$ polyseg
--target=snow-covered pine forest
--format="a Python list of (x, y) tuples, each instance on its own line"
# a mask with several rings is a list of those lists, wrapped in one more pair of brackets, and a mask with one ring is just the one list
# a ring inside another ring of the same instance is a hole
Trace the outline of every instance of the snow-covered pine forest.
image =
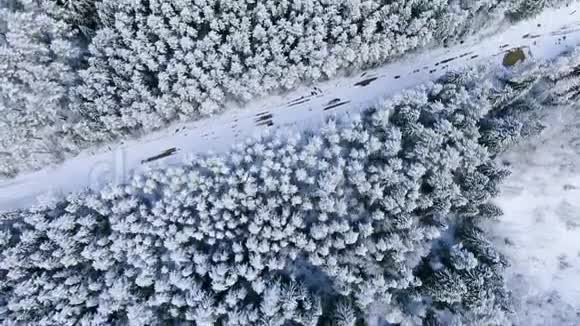
[(355, 325), (358, 321), (400, 323), (438, 322), (444, 318), (472, 321), (488, 318), (499, 322), (502, 313), (509, 310), (509, 297), (503, 287), (501, 271), (505, 263), (477, 227), (477, 219), (495, 216), (497, 209), (489, 203), (506, 171), (495, 165), (482, 141), (501, 147), (504, 141), (477, 130), (492, 109), (496, 93), (490, 87), (480, 87), (482, 77), (469, 74), (451, 76), (435, 84), (408, 93), (347, 123), (329, 122), (319, 134), (272, 136), (242, 145), (227, 155), (193, 158), (188, 165), (136, 176), (131, 183), (96, 193), (74, 194), (64, 202), (57, 202), (3, 220), (1, 271), (3, 279), (0, 300), (5, 303), (5, 320), (50, 325), (73, 319), (81, 323), (152, 325), (193, 321), (198, 325), (283, 325), (291, 322), (308, 326), (331, 320), (341, 325)]
[(403, 94), (348, 120), (328, 122), (319, 132), (270, 134), (241, 144), (227, 154), (193, 157), (185, 165), (134, 176), (130, 183), (96, 192), (72, 194), (64, 201), (46, 202), (32, 209), (3, 216), (0, 263), (2, 315), (6, 323), (20, 322), (46, 325), (67, 324), (71, 319), (82, 325), (103, 324), (159, 325), (193, 322), (197, 325), (358, 325), (506, 325), (511, 321), (512, 300), (502, 275), (509, 262), (496, 250), (481, 226), (503, 214), (492, 202), (509, 170), (495, 158), (518, 141), (541, 133), (541, 118), (546, 109), (567, 106), (577, 91), (570, 79), (575, 69), (549, 76), (544, 72), (555, 67), (524, 66), (502, 74), (482, 68), (448, 75), (442, 79)]
[[(577, 173), (580, 82), (580, 50), (571, 50), (553, 61), (534, 60), (532, 53), (510, 67), (480, 66), (453, 72), (379, 102), (328, 120), (315, 129), (278, 128), (235, 145), (229, 152), (192, 155), (184, 163), (134, 173), (128, 182), (44, 199), (21, 210), (0, 213), (0, 325), (309, 325), (313, 326), (574, 325), (580, 323), (580, 297), (574, 273), (580, 266), (573, 258), (576, 242), (564, 237), (578, 235), (573, 200)], [(142, 136), (181, 120), (210, 119), (228, 109), (227, 103), (241, 103), (383, 64), (416, 52), (461, 42), (469, 36), (492, 37), (497, 30), (569, 1), (437, 0), (251, 1), (185, 0), (0, 0), (0, 112), (0, 176), (6, 178), (70, 158), (86, 148)], [(545, 221), (562, 190), (563, 202), (556, 208), (557, 220)], [(549, 191), (561, 187), (546, 200), (545, 189), (553, 175)], [(537, 261), (549, 267), (538, 272)]]
[(299, 85), (374, 66), (420, 49), (450, 44), (481, 30), (496, 30), (501, 26), (539, 13), (543, 8), (565, 4), (567, 0), (476, 0), (414, 0), (382, 1), (373, 0), (309, 1), (180, 1), (80, 0), (1, 0), (0, 5), (0, 123), (0, 178), (12, 177), (23, 171), (35, 170), (78, 154), (82, 149), (132, 136), (138, 136), (173, 122), (207, 117), (226, 109), (225, 102), (242, 103), (261, 96), (291, 89)]

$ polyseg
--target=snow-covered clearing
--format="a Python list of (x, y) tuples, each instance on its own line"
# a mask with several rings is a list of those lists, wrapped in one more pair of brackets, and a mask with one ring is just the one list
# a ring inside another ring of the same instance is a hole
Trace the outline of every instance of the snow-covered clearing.
[(519, 306), (517, 315), (519, 325), (577, 325), (580, 318), (580, 136), (580, 109), (576, 108), (563, 112), (556, 112), (548, 120), (548, 129), (540, 138), (532, 139), (521, 145), (505, 155), (504, 161), (512, 166), (513, 173), (503, 187), (503, 191), (497, 202), (503, 209), (505, 214), (497, 224), (490, 225), (491, 234), (495, 235), (495, 241), (499, 247), (509, 258), (512, 264), (508, 271), (507, 281)]
[[(157, 164), (172, 164), (181, 162), (183, 154), (226, 150), (234, 143), (269, 128), (275, 129), (285, 125), (302, 129), (314, 127), (327, 117), (359, 110), (402, 90), (442, 76), (446, 71), (480, 63), (500, 65), (506, 52), (515, 48), (524, 48), (537, 60), (550, 59), (580, 43), (580, 4), (576, 3), (568, 7), (556, 10), (548, 10), (538, 17), (511, 27), (492, 38), (471, 40), (453, 47), (433, 50), (354, 76), (341, 78), (318, 84), (314, 87), (304, 87), (283, 96), (268, 97), (241, 108), (232, 108), (224, 114), (212, 118), (185, 124), (176, 125), (138, 140), (133, 140), (84, 153), (60, 165), (17, 177), (0, 184), (0, 210), (11, 210), (28, 207), (38, 196), (49, 193), (58, 195), (89, 188), (97, 189), (106, 182), (122, 182), (129, 174)], [(141, 162), (173, 148), (177, 150), (176, 154), (145, 164)]]

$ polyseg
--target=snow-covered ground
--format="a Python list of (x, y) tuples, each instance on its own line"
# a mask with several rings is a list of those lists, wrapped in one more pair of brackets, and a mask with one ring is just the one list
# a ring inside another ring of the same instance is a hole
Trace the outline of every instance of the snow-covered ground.
[[(185, 153), (227, 150), (234, 142), (239, 141), (265, 129), (289, 126), (303, 129), (316, 126), (328, 116), (360, 110), (402, 90), (439, 77), (449, 70), (459, 69), (467, 65), (482, 63), (500, 65), (506, 52), (517, 47), (524, 48), (538, 60), (553, 58), (573, 46), (580, 44), (580, 3), (556, 10), (548, 10), (538, 17), (511, 27), (491, 38), (468, 41), (450, 48), (435, 49), (358, 75), (341, 78), (296, 90), (283, 96), (268, 97), (241, 108), (232, 108), (222, 115), (190, 123), (176, 125), (138, 140), (133, 140), (92, 151), (87, 151), (63, 164), (20, 176), (0, 183), (0, 210), (10, 210), (27, 207), (39, 196), (50, 193), (58, 195), (88, 188), (96, 189), (108, 182), (122, 182), (129, 174), (143, 169), (150, 165), (179, 163)], [(173, 148), (177, 150), (177, 154), (149, 163), (141, 162)]]
[(498, 246), (509, 258), (512, 264), (508, 270), (507, 283), (513, 291), (517, 304), (517, 325), (543, 326), (554, 325), (580, 325), (580, 107), (564, 111), (555, 112), (548, 120), (548, 129), (540, 138), (531, 139), (503, 156), (505, 163), (512, 166), (513, 174), (509, 177), (497, 202), (503, 209), (505, 214), (500, 221), (489, 226)]

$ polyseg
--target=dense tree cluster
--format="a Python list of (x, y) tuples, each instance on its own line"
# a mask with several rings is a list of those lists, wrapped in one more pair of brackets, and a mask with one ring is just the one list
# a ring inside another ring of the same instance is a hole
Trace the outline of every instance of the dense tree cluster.
[(37, 168), (44, 164), (61, 160), (66, 153), (75, 152), (75, 147), (67, 137), (63, 137), (63, 126), (78, 113), (69, 111), (69, 105), (74, 97), (70, 89), (79, 82), (79, 77), (77, 72), (81, 67), (82, 50), (74, 41), (74, 32), (68, 23), (54, 18), (59, 9), (49, 2), (33, 0), (11, 0), (0, 3), (0, 176), (10, 176), (16, 174), (19, 169)]
[(87, 42), (89, 42), (91, 38), (99, 27), (100, 25), (100, 20), (97, 11), (97, 6), (102, 0), (44, 0), (51, 2), (62, 9), (58, 11), (58, 18), (63, 20), (72, 25), (73, 28), (79, 30), (85, 37)]
[(513, 20), (517, 20), (526, 18), (537, 14), (547, 7), (554, 7), (567, 5), (575, 0), (513, 0), (510, 7), (508, 11), (508, 16)]
[(411, 0), (389, 1), (369, 0), (313, 1), (291, 0), (284, 1), (110, 0), (0, 0), (0, 173), (0, 177), (11, 177), (23, 170), (33, 170), (75, 155), (82, 149), (129, 135), (137, 135), (181, 119), (195, 119), (223, 110), (224, 101), (247, 101), (256, 97), (290, 89), (297, 85), (331, 77), (342, 71), (346, 72), (377, 65), (411, 51), (431, 45), (446, 44), (488, 26), (497, 26), (499, 22), (516, 17), (515, 12), (535, 13), (560, 1), (454, 0)]
[[(427, 316), (424, 320), (424, 324), (431, 326), (466, 325), (510, 325), (510, 314), (512, 310), (512, 299), (503, 278), (504, 270), (508, 263), (505, 258), (495, 249), (495, 245), (487, 239), (485, 234), (469, 217), (463, 216), (459, 223), (453, 228), (453, 232), (449, 234), (456, 242), (450, 243), (445, 238), (435, 245), (428, 258), (429, 264), (421, 265), (418, 273), (423, 281), (418, 292), (432, 300), (427, 308)], [(481, 215), (477, 218), (490, 217), (487, 213), (497, 213), (498, 209), (492, 205), (483, 205), (478, 211)]]
[(547, 100), (547, 96), (553, 91), (544, 77), (547, 70), (532, 63), (517, 67), (503, 75), (495, 81), (498, 85), (492, 89), (490, 97), (493, 108), (479, 126), (483, 134), (482, 142), (494, 156), (520, 139), (537, 135), (544, 130), (543, 119), (543, 113), (553, 107), (553, 103)]
[(485, 137), (478, 127), (494, 109), (490, 89), (476, 72), (450, 76), (437, 83), (404, 94), (345, 123), (330, 121), (320, 131), (312, 134), (268, 136), (240, 145), (227, 155), (192, 158), (186, 165), (136, 175), (127, 185), (112, 187), (101, 192), (70, 195), (66, 200), (3, 218), (0, 236), (0, 317), (8, 324), (15, 322), (39, 325), (106, 325), (110, 324), (157, 325), (189, 321), (199, 325), (322, 325), (331, 322), (341, 325), (355, 325), (360, 321), (406, 325), (437, 324), (451, 318), (461, 321), (487, 318), (488, 324), (502, 325), (501, 315), (509, 311), (509, 297), (502, 285), (503, 261), (476, 226), (478, 220), (501, 213), (488, 201), (497, 194), (499, 183), (508, 173), (496, 165), (482, 141)]
[(548, 83), (547, 85), (549, 89), (548, 100), (547, 102), (551, 104), (562, 105), (566, 105), (570, 103), (577, 103), (580, 98), (580, 50), (575, 49), (567, 55), (561, 57), (553, 63), (548, 75)]
[(359, 69), (379, 64), (415, 49), (461, 36), (503, 19), (511, 6), (509, 1), (492, 0), (471, 2), (448, 0), (426, 1), (406, 0), (385, 2), (376, 0), (358, 1), (223, 1), (105, 0), (100, 6), (100, 17), (108, 23), (97, 32), (91, 47), (90, 68), (82, 72), (84, 83), (79, 89), (84, 102), (83, 110), (91, 113), (108, 129), (117, 134), (158, 128), (177, 119), (210, 115), (221, 110), (225, 99), (246, 101), (258, 96), (292, 88), (301, 83), (334, 77), (338, 71)]

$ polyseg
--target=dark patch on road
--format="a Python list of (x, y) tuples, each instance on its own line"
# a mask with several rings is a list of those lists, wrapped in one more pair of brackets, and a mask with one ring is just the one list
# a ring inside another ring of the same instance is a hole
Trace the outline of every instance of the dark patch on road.
[(290, 105), (296, 102), (298, 102), (303, 100), (308, 97), (304, 96), (300, 96), (302, 97), (297, 98), (286, 103), (288, 105)]
[(580, 31), (580, 28), (577, 28), (573, 29), (569, 29), (561, 31), (551, 32), (550, 35), (555, 36), (559, 36), (566, 35)]
[(476, 55), (471, 56), (470, 59), (470, 60), (475, 59), (479, 57), (480, 56), (476, 54)]
[(469, 52), (464, 53), (459, 56), (459, 58), (462, 58), (467, 56), (473, 53), (473, 51), (469, 51)]
[(570, 184), (566, 184), (563, 186), (563, 190), (568, 191), (575, 190), (579, 188), (575, 186)]
[(457, 57), (454, 57), (450, 58), (440, 61), (439, 64), (444, 64), (448, 63), (457, 59)]
[(265, 126), (270, 127), (274, 125), (274, 124), (272, 120), (268, 120), (257, 124), (257, 126)]
[(367, 86), (378, 79), (378, 77), (373, 77), (361, 81), (354, 84), (354, 86), (358, 86), (365, 87)]
[(323, 110), (323, 111), (327, 111), (344, 105), (350, 103), (350, 101), (343, 101), (345, 102), (341, 102), (330, 106), (325, 107)]
[(340, 102), (341, 100), (340, 98), (336, 98), (331, 100), (326, 104), (328, 105), (332, 105)]
[(256, 114), (257, 118), (258, 117), (270, 114), (270, 113), (269, 111), (266, 111)]
[(259, 117), (255, 120), (257, 126), (269, 126), (267, 127), (273, 126), (273, 120), (272, 122), (273, 114), (269, 113), (266, 114)]
[(311, 99), (309, 98), (305, 98), (305, 99), (295, 102), (287, 106), (287, 107), (291, 107), (295, 106), (311, 101)]
[(177, 152), (177, 148), (171, 148), (155, 156), (151, 157), (148, 158), (141, 161), (141, 164), (143, 164), (155, 161), (172, 155), (176, 153)]
[(504, 56), (503, 63), (504, 66), (509, 67), (513, 66), (520, 62), (525, 60), (526, 59), (526, 55), (522, 48), (518, 48), (511, 50)]
[(264, 115), (263, 115), (257, 118), (255, 121), (259, 123), (259, 122), (268, 121), (266, 120), (271, 120), (273, 116), (271, 113), (269, 113)]
[(394, 79), (399, 79), (402, 77), (400, 75), (396, 75), (395, 77), (394, 75)]

